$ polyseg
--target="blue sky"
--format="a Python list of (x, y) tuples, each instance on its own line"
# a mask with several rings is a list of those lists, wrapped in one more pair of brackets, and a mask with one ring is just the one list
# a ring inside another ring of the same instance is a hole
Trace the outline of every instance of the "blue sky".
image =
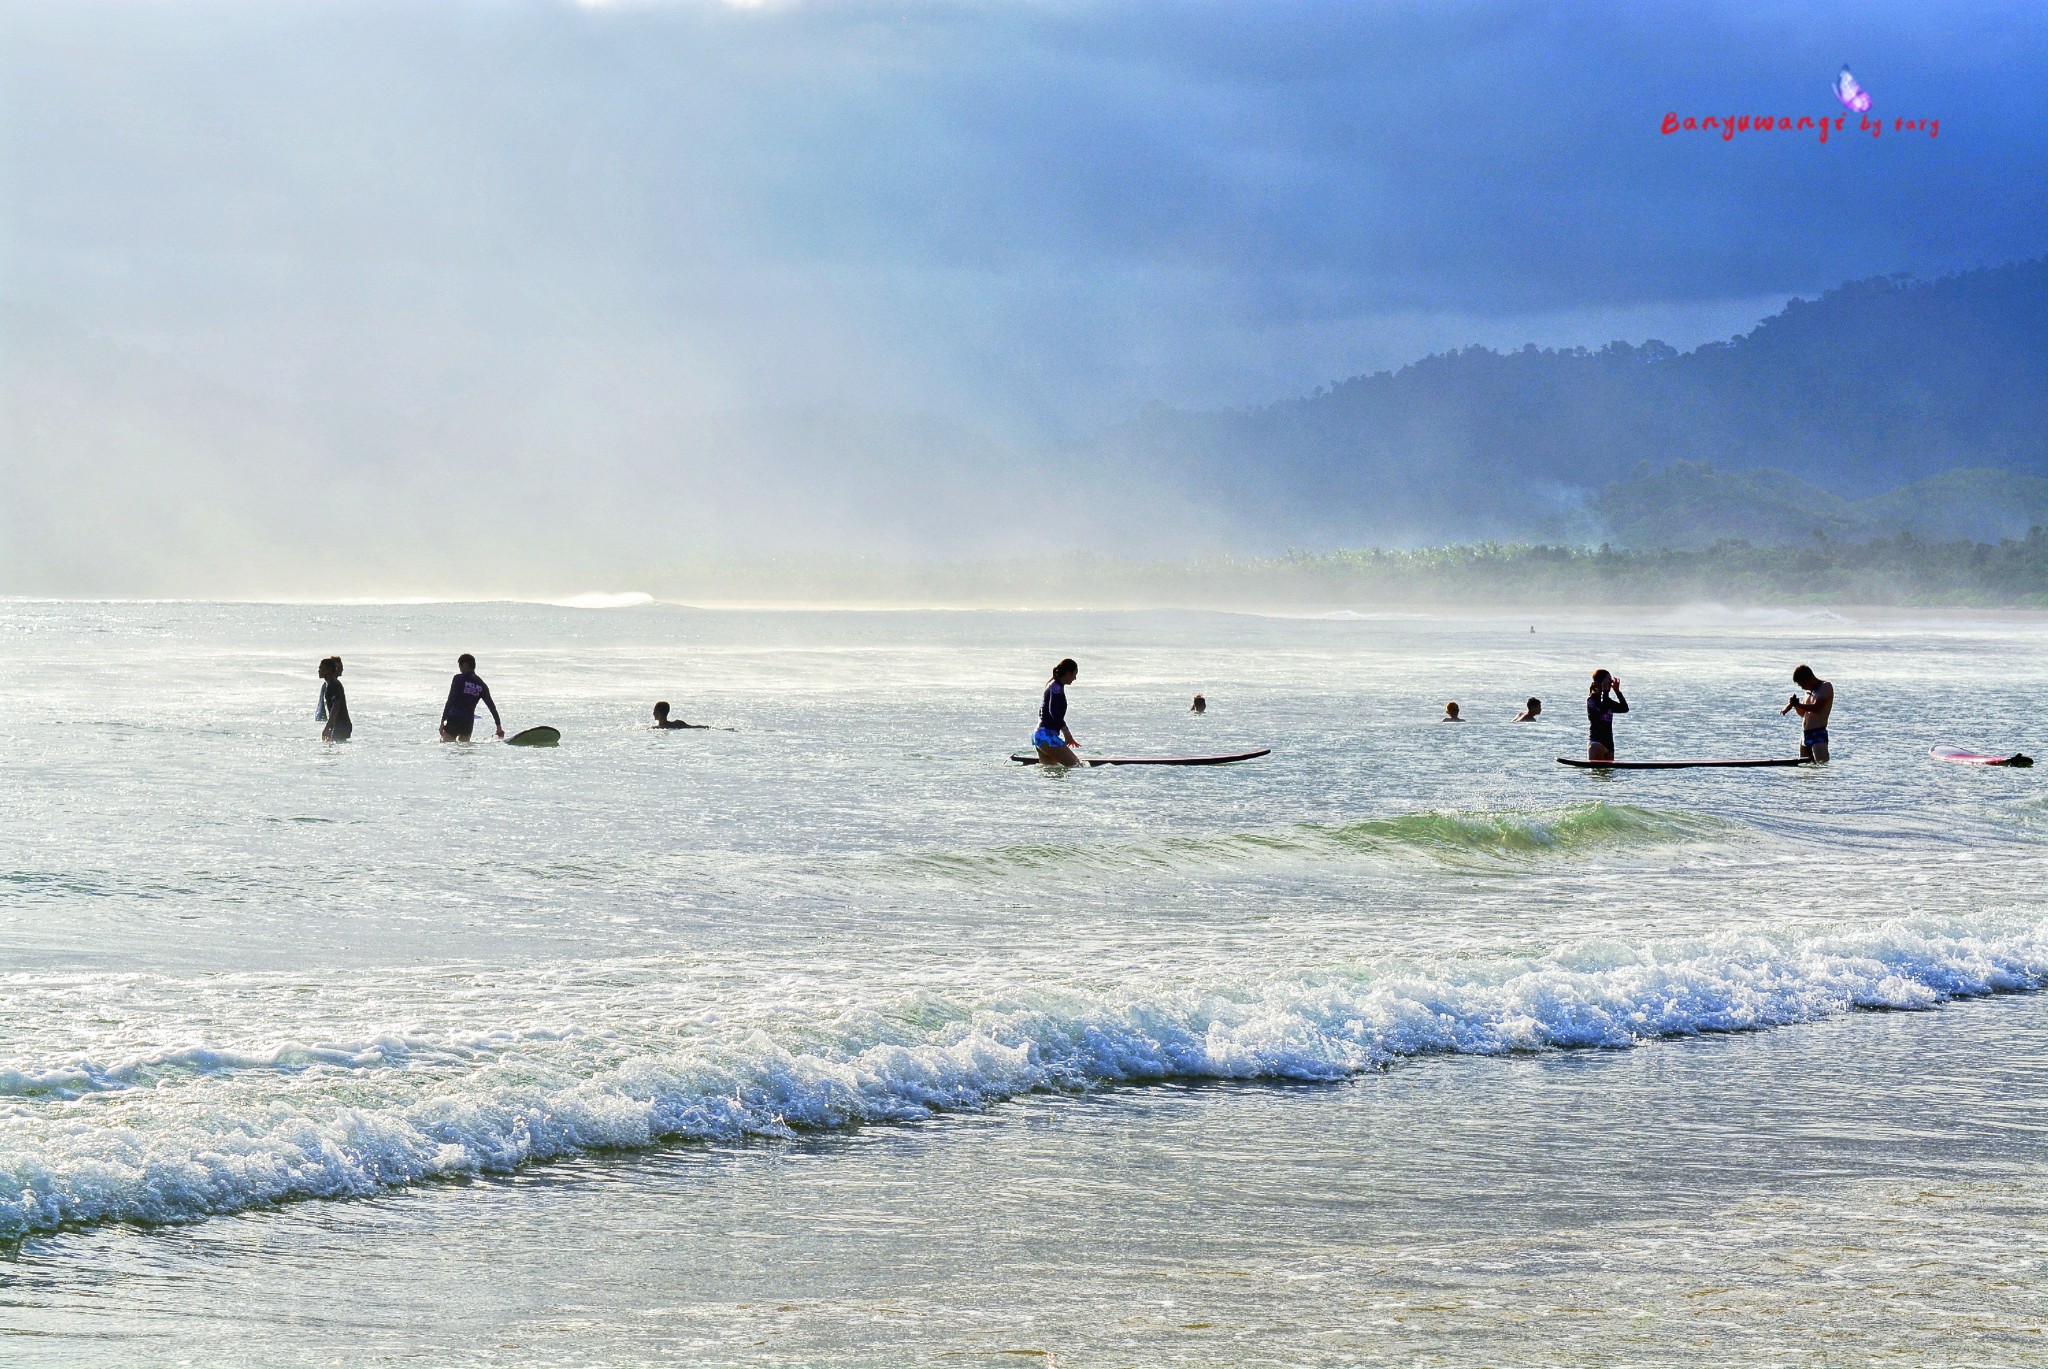
[[(328, 0), (49, 0), (4, 5), (5, 296), (247, 378), (272, 368), (346, 371), (380, 337), (420, 385), (478, 383), (446, 354), (473, 350), (515, 373), (610, 357), (630, 384), (673, 370), (705, 406), (853, 396), (972, 414), (1110, 419), (1153, 397), (1177, 404), (1263, 401), (1466, 341), (1574, 343), (1660, 335), (1683, 346), (1742, 327), (1781, 298), (1879, 272), (1936, 273), (2048, 250), (2048, 6), (1835, 4), (933, 3), (333, 3)], [(1875, 96), (1878, 115), (1941, 118), (1939, 139), (1663, 138), (1663, 113), (1834, 111), (1828, 82), (1846, 59)]]
[[(1041, 503), (1057, 456), (1155, 401), (1186, 408), (1262, 404), (1471, 342), (1502, 348), (1660, 338), (1683, 348), (1745, 330), (1788, 298), (1879, 273), (1936, 274), (2048, 252), (2048, 5), (1105, 0), (763, 0), (0, 0), (0, 438), (17, 478), (0, 522), (0, 586), (236, 593), (328, 554), (318, 585), (413, 589), (445, 565), (604, 568), (683, 555), (851, 549), (971, 555), (1043, 530), (987, 511)], [(1940, 118), (1940, 137), (1662, 136), (1664, 114), (1823, 115), (1846, 60), (1887, 117)], [(1208, 526), (1166, 491), (1147, 492), (1161, 528)], [(451, 524), (448, 506), (483, 494), (505, 513)], [(1104, 545), (1105, 532), (1062, 517), (1075, 545)]]

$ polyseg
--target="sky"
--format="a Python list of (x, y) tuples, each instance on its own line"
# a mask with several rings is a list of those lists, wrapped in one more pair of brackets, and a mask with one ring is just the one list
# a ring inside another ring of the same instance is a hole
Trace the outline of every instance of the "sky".
[[(1878, 273), (1934, 275), (2048, 252), (2048, 7), (2031, 4), (1396, 3), (759, 0), (0, 0), (0, 457), (24, 480), (3, 528), (0, 592), (423, 583), (447, 546), (488, 579), (512, 540), (572, 578), (697, 554), (1015, 550), (961, 532), (977, 512), (1047, 507), (1046, 457), (1154, 403), (1197, 408), (1267, 403), (1456, 346), (1583, 345), (1658, 337), (1682, 348), (1743, 331), (1787, 300)], [(1710, 137), (1661, 134), (1664, 114), (1839, 114), (1829, 84), (1847, 61), (1884, 116), (1941, 120), (1939, 135)], [(667, 541), (644, 528), (643, 492), (694, 488)], [(492, 496), (508, 509), (497, 534), (447, 515)]]

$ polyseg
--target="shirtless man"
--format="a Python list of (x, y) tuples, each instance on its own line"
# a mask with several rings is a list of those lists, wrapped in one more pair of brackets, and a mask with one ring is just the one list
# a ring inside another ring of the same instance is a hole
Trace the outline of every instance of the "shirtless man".
[(1800, 750), (1801, 758), (1824, 764), (1829, 760), (1829, 737), (1827, 728), (1834, 700), (1834, 690), (1831, 683), (1816, 676), (1809, 666), (1801, 664), (1793, 672), (1793, 681), (1806, 692), (1804, 700), (1795, 695), (1781, 711), (1781, 716), (1796, 709), (1803, 722), (1803, 738)]

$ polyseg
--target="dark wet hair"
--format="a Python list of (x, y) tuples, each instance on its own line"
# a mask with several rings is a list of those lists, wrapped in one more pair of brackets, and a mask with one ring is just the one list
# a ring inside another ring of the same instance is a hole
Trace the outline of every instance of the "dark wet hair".
[(1542, 705), (1540, 698), (1532, 696), (1526, 700), (1526, 710), (1532, 712), (1540, 711)]
[(1446, 714), (1450, 716), (1456, 716), (1459, 711), (1459, 706), (1454, 700), (1446, 703), (1445, 708)]
[(343, 662), (340, 656), (336, 655), (329, 658), (333, 669), (333, 674), (337, 677), (343, 673)]
[(1589, 696), (1602, 692), (1606, 684), (1611, 682), (1612, 676), (1608, 670), (1603, 668), (1595, 671), (1589, 686)]
[(669, 713), (671, 706), (667, 701), (659, 701), (654, 704), (653, 708), (653, 712), (656, 717), (663, 717)]
[(458, 665), (460, 669), (467, 671), (473, 671), (476, 664), (474, 656), (467, 653), (458, 656)]
[(1071, 658), (1064, 658), (1056, 664), (1049, 679), (1056, 680), (1061, 673), (1070, 672), (1078, 675), (1078, 663)]
[(332, 678), (333, 670), (337, 658), (333, 657), (320, 659), (317, 669), (317, 675), (321, 680)]
[(1817, 677), (1808, 665), (1802, 664), (1793, 669), (1792, 676), (1794, 682), (1803, 685), (1811, 684)]

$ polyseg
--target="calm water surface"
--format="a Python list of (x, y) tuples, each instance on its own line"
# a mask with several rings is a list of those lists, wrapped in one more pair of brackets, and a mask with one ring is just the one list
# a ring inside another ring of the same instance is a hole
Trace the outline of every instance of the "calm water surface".
[[(720, 613), (662, 607), (89, 605), (0, 603), (0, 1358), (35, 1363), (1335, 1363), (2037, 1363), (2048, 1351), (2048, 1115), (2038, 1083), (2048, 958), (2048, 774), (1931, 763), (1929, 745), (2041, 748), (2048, 656), (2041, 618), (1712, 612), (1537, 619), (1008, 613)], [(1551, 759), (1583, 752), (1582, 682), (1596, 664), (1620, 673), (1636, 711), (1616, 722), (1624, 756), (1790, 754), (1798, 724), (1776, 715), (1802, 659), (1838, 685), (1833, 766), (1803, 771), (1584, 774)], [(1016, 765), (1050, 663), (1080, 658), (1071, 721), (1087, 749), (1128, 754), (1275, 748), (1242, 767), (1049, 774)], [(512, 726), (560, 726), (557, 750), (439, 745), (432, 733), (455, 654), (474, 651)], [(313, 663), (343, 654), (356, 739), (319, 743)], [(657, 735), (644, 725), (655, 697), (716, 730)], [(1550, 712), (1532, 727), (1505, 722), (1533, 692)], [(1435, 722), (1452, 697), (1473, 722)]]

